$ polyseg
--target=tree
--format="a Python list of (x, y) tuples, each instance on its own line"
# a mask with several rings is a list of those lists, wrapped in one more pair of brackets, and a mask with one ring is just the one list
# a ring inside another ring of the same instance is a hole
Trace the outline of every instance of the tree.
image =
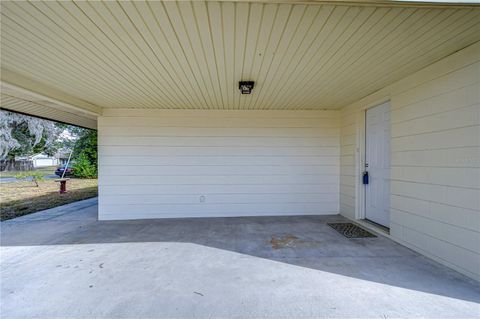
[(96, 178), (98, 173), (97, 166), (98, 162), (97, 149), (97, 131), (93, 130), (86, 129), (82, 129), (82, 131), (77, 131), (78, 135), (79, 133), (78, 138), (75, 142), (74, 149), (72, 156), (75, 162), (74, 166), (74, 176), (81, 178)]
[(79, 177), (89, 178), (97, 176), (97, 134), (96, 130), (88, 129), (28, 116), (16, 113), (0, 110), (0, 160), (4, 162), (11, 163), (11, 165), (5, 165), (9, 171), (13, 166), (16, 156), (28, 156), (40, 153), (44, 153), (51, 156), (61, 149), (68, 152), (73, 149), (72, 159)]
[(13, 163), (16, 156), (27, 156), (39, 153), (45, 153), (52, 156), (57, 150), (60, 144), (58, 139), (63, 129), (57, 126), (55, 122), (25, 115), (1, 110), (0, 113), (0, 160)]
[(78, 157), (77, 157), (73, 166), (74, 170), (74, 176), (80, 178), (96, 178), (97, 176), (97, 168), (95, 164), (90, 162), (87, 158), (86, 154), (84, 153), (80, 153)]

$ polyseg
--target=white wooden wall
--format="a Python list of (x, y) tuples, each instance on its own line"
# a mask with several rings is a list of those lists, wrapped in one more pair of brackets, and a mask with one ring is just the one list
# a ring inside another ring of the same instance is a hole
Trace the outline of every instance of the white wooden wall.
[(99, 141), (99, 218), (104, 220), (176, 217), (328, 214), (338, 214), (339, 192), (339, 153), (340, 143), (339, 120), (340, 111), (247, 111), (177, 110), (126, 110), (105, 110), (98, 123)]
[(410, 247), (474, 278), (480, 279), (480, 95), (480, 44), (477, 43), (343, 109), (341, 119), (341, 153), (340, 204), (341, 214), (354, 219), (359, 209), (359, 163), (361, 153), (356, 153), (356, 148), (361, 147), (363, 113), (365, 108), (390, 99), (392, 108), (391, 115), (391, 236)]

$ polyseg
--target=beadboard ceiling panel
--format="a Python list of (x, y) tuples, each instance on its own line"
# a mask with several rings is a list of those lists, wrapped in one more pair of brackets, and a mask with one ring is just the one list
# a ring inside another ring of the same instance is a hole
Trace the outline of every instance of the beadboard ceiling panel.
[[(456, 51), (480, 40), (480, 10), (476, 8), (446, 8), (352, 5), (209, 1), (179, 2), (63, 2), (47, 1), (23, 2), (3, 1), (1, 5), (1, 63), (3, 69), (93, 105), (106, 108), (219, 109), (338, 109), (394, 82)], [(240, 80), (254, 80), (255, 86), (252, 95), (241, 95), (237, 86)]]
[(35, 102), (9, 95), (2, 92), (0, 95), (1, 110), (13, 111), (57, 121), (64, 123), (71, 124), (92, 129), (97, 129), (97, 122), (96, 118), (91, 116), (78, 114), (79, 113), (66, 110), (62, 106), (46, 101), (41, 101)]

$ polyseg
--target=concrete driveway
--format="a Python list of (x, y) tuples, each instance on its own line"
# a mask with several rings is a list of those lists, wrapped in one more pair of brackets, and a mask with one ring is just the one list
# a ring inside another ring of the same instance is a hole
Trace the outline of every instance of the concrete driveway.
[(121, 221), (96, 221), (97, 204), (96, 198), (83, 201), (1, 223), (2, 254), (1, 265), (1, 318), (287, 318), (413, 318), (479, 318), (480, 289), (477, 283), (384, 237), (361, 239), (347, 239), (326, 225), (326, 221), (345, 221), (341, 216), (326, 216), (184, 219)]

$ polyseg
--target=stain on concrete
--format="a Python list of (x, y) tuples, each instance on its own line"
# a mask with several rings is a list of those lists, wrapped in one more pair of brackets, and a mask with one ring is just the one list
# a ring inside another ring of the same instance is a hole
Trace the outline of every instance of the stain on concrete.
[(270, 243), (273, 249), (290, 248), (295, 247), (298, 242), (299, 242), (299, 238), (293, 235), (289, 234), (286, 235), (278, 238), (274, 236), (271, 237)]
[(272, 236), (270, 242), (273, 249), (290, 248), (316, 248), (322, 244), (322, 241), (310, 240), (304, 240), (290, 234), (287, 234), (283, 236)]

